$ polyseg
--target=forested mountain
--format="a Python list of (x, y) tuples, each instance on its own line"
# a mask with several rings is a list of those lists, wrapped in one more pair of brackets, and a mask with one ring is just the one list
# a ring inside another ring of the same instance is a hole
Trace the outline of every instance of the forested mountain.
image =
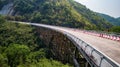
[(98, 15), (99, 15), (112, 24), (116, 26), (120, 26), (120, 18), (115, 18), (105, 14), (98, 13)]
[(87, 29), (100, 29), (100, 30), (111, 27), (112, 25), (110, 24), (101, 17), (99, 16), (94, 12), (88, 9), (84, 6), (79, 3), (78, 3), (73, 0), (10, 0), (9, 3), (10, 1), (14, 3), (14, 9), (13, 16), (15, 17), (9, 16), (11, 17), (7, 17), (7, 19), (17, 20), (24, 21), (28, 21), (32, 22), (48, 24), (55, 25), (71, 27), (73, 27)]

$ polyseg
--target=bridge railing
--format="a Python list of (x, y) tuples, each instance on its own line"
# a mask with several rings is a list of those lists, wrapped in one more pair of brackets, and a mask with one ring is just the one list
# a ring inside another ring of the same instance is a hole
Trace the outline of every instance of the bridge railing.
[(92, 67), (95, 67), (93, 66), (98, 67), (119, 67), (120, 65), (116, 62), (107, 56), (103, 53), (99, 51), (99, 50), (94, 47), (93, 47), (89, 44), (85, 43), (85, 42), (78, 38), (73, 35), (66, 32), (65, 33), (69, 39), (73, 41), (76, 45), (76, 46), (78, 49), (83, 55)]

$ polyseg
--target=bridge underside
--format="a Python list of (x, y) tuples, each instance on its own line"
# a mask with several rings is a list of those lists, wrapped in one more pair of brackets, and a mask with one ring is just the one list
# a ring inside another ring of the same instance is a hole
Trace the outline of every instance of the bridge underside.
[(83, 56), (75, 45), (75, 43), (70, 40), (67, 36), (61, 33), (54, 30), (49, 29), (41, 27), (36, 27), (37, 33), (39, 34), (37, 34), (44, 42), (48, 48), (50, 48), (52, 54), (54, 58), (55, 59), (56, 59), (64, 63), (68, 63), (76, 65), (74, 66), (76, 67), (82, 67), (89, 66), (89, 64), (87, 64), (87, 62)]

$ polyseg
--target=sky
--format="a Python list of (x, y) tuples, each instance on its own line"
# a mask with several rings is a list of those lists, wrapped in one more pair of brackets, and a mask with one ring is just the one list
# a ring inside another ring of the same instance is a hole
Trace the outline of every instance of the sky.
[(111, 16), (116, 18), (119, 17), (120, 17), (120, 0), (74, 0), (84, 5), (88, 8), (96, 12), (103, 13)]

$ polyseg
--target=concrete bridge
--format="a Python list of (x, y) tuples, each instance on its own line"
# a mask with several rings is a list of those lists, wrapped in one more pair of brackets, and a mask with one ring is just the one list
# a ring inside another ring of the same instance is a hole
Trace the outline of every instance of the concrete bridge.
[[(102, 38), (100, 37), (87, 34), (83, 31), (75, 29), (62, 27), (49, 25), (39, 24), (35, 23), (31, 23), (17, 22), (18, 23), (33, 25), (33, 26), (40, 27), (48, 29), (47, 31), (51, 30), (59, 33), (56, 34), (62, 33), (60, 34), (62, 34), (66, 37), (73, 43), (76, 48), (75, 47), (76, 51), (74, 51), (71, 50), (71, 52), (73, 52), (73, 60), (76, 67), (77, 67), (81, 66), (79, 64), (79, 60), (77, 60), (76, 55), (77, 52), (75, 52), (77, 51), (80, 52), (90, 65), (92, 67), (120, 67), (120, 42), (118, 41), (116, 41), (108, 39)], [(68, 48), (64, 50), (66, 50), (66, 51), (70, 49)], [(58, 46), (57, 48), (59, 48)], [(61, 49), (62, 51), (62, 48)], [(87, 64), (86, 65), (87, 67)]]

